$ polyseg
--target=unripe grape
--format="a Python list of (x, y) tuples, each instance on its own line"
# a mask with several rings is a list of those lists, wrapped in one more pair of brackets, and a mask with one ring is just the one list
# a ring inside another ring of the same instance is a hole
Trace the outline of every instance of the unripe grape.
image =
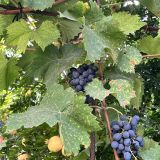
[(62, 149), (63, 145), (63, 143), (60, 137), (58, 136), (55, 136), (51, 137), (48, 141), (48, 148), (50, 152), (58, 152)]

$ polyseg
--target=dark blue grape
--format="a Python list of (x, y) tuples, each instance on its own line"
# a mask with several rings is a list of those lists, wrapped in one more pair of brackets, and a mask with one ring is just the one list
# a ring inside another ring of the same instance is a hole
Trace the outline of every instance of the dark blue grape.
[(131, 129), (131, 125), (129, 124), (125, 124), (123, 128), (126, 132), (127, 131)]
[(124, 140), (124, 145), (126, 146), (130, 146), (131, 144), (131, 140), (128, 138)]
[(125, 150), (126, 152), (130, 152), (130, 150), (131, 150), (129, 146), (125, 146)]
[(119, 141), (121, 139), (122, 135), (119, 133), (117, 133), (113, 135), (113, 139), (117, 141)]
[(138, 120), (137, 119), (133, 117), (131, 121), (131, 125), (133, 126), (137, 126), (138, 122)]
[(124, 160), (131, 160), (131, 153), (129, 152), (125, 152), (123, 153), (124, 157)]
[(121, 121), (125, 121), (127, 119), (126, 115), (121, 115), (120, 118)]
[(134, 131), (133, 130), (129, 130), (128, 132), (131, 138), (135, 137), (136, 135)]
[(80, 74), (79, 79), (83, 79), (84, 81), (84, 77), (81, 75)]
[(70, 68), (70, 72), (77, 71), (77, 69), (75, 68)]
[(143, 140), (143, 138), (139, 136), (135, 138), (137, 139), (136, 140), (141, 143)]
[(73, 71), (72, 74), (73, 79), (74, 78), (78, 78), (79, 76), (79, 72), (77, 71)]
[(144, 147), (144, 141), (143, 141), (141, 142), (140, 143), (140, 147)]
[(129, 138), (129, 132), (125, 131), (124, 133), (123, 131), (123, 137), (125, 138)]
[(119, 144), (118, 147), (118, 149), (122, 151), (123, 149), (124, 151), (124, 145), (123, 144)]
[(114, 149), (118, 148), (118, 144), (119, 145), (117, 141), (113, 141), (111, 144), (112, 148)]
[(83, 88), (81, 85), (77, 85), (75, 89), (76, 89), (77, 93), (78, 92), (83, 90)]
[(88, 74), (92, 74), (94, 71), (93, 70), (89, 68), (88, 71), (87, 69)]
[(88, 78), (89, 82), (90, 80), (91, 82), (94, 77), (94, 75), (89, 75)]
[(83, 71), (83, 75), (82, 73), (83, 77), (85, 77), (85, 78), (89, 76), (88, 72), (86, 70), (84, 73)]
[(79, 84), (79, 79), (77, 78), (75, 79), (74, 79), (69, 83), (74, 86), (75, 86)]
[(80, 79), (79, 82), (80, 85), (83, 86), (86, 84), (86, 83), (84, 79)]
[(140, 117), (137, 115), (133, 116), (133, 118), (137, 119), (138, 122), (140, 120)]
[(111, 127), (115, 126), (113, 125), (118, 125), (118, 122), (116, 121), (112, 121), (111, 123)]
[(84, 64), (81, 66), (85, 69), (83, 70), (86, 70), (90, 67), (86, 64)]
[(118, 125), (113, 125), (112, 129), (113, 127), (113, 130), (119, 131), (117, 130), (120, 130), (120, 126)]
[(137, 151), (140, 147), (140, 145), (138, 141), (134, 141), (134, 143), (133, 141), (135, 149), (137, 149)]
[(86, 104), (90, 104), (94, 103), (94, 99), (88, 95), (86, 95), (86, 99), (85, 102)]
[(124, 123), (123, 121), (119, 121), (118, 124), (120, 127), (123, 127)]

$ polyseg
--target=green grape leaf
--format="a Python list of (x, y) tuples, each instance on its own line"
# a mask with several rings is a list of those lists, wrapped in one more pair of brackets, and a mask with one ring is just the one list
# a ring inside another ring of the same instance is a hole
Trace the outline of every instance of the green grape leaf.
[(27, 111), (22, 113), (12, 114), (9, 118), (6, 125), (7, 125), (7, 130), (9, 131), (21, 128), (23, 125), (25, 129), (26, 128), (31, 128), (35, 126), (39, 126), (41, 124), (46, 123), (51, 127), (57, 124), (58, 122), (59, 126), (59, 131), (62, 141), (63, 139), (65, 153), (77, 155), (78, 154), (80, 149), (80, 145), (84, 145), (85, 147), (89, 147), (90, 143), (90, 136), (88, 132), (100, 130), (100, 128), (95, 116), (92, 113), (92, 109), (85, 104), (84, 105), (85, 97), (79, 96), (77, 96), (71, 88), (64, 90), (62, 85), (56, 84), (54, 84), (48, 91), (46, 95), (39, 106), (30, 107)]
[(124, 53), (120, 53), (118, 59), (117, 66), (123, 73), (123, 71), (129, 73), (135, 73), (135, 66), (139, 64), (140, 64), (140, 63), (142, 60), (142, 56), (139, 51), (139, 50), (134, 47), (130, 46), (128, 47), (127, 47), (124, 49), (123, 50)]
[(127, 80), (122, 79), (118, 79), (116, 80), (111, 80), (109, 83), (111, 88), (110, 89), (110, 93), (117, 98), (117, 99), (122, 107), (126, 107), (125, 106), (130, 104), (131, 99), (135, 97), (135, 95), (136, 97), (135, 92), (133, 88), (133, 85)]
[(143, 79), (139, 76), (132, 78), (132, 80), (134, 83), (134, 89), (136, 96), (137, 97), (134, 97), (131, 101), (131, 105), (135, 108), (139, 109), (139, 108), (141, 105), (142, 101), (142, 97), (144, 93), (144, 86)]
[(120, 30), (127, 35), (130, 33), (134, 33), (135, 31), (139, 29), (146, 24), (145, 22), (141, 22), (140, 19), (141, 18), (137, 15), (132, 15), (126, 12), (118, 12), (120, 13), (115, 13), (112, 15), (113, 19), (113, 22), (114, 20), (116, 24), (117, 22), (117, 28), (118, 26)]
[(44, 48), (53, 42), (56, 41), (57, 41), (60, 36), (59, 30), (57, 28), (51, 21), (46, 21), (44, 22), (43, 22), (41, 26), (34, 32), (33, 36), (33, 40), (37, 41), (36, 42), (42, 49), (42, 50), (46, 49)]
[(23, 52), (25, 52), (25, 50), (27, 46), (28, 42), (31, 39), (29, 38), (33, 35), (31, 34), (32, 30), (28, 27), (30, 26), (23, 20), (21, 20), (21, 21), (13, 23), (7, 27), (7, 35), (8, 33), (7, 43), (10, 45), (16, 46), (17, 44), (17, 49)]
[(144, 142), (145, 144), (144, 148), (140, 150), (139, 154), (143, 159), (144, 160), (151, 160), (151, 159), (155, 160), (159, 160), (160, 158), (160, 151), (159, 153), (160, 149), (160, 145), (156, 142), (151, 139), (147, 138), (144, 138)]
[(60, 36), (60, 34), (57, 28), (52, 22), (48, 21), (43, 22), (41, 26), (37, 29), (35, 30), (31, 30), (28, 24), (23, 20), (19, 21), (21, 22), (16, 22), (7, 27), (7, 35), (8, 33), (7, 43), (10, 45), (17, 46), (17, 49), (23, 52), (25, 52), (27, 45), (30, 39), (31, 40), (35, 40), (42, 49), (44, 50), (46, 46), (47, 46), (52, 43), (52, 42), (57, 40)]
[(140, 3), (145, 6), (146, 6), (148, 10), (150, 10), (154, 15), (155, 13), (155, 15), (160, 17), (160, 1), (158, 0), (148, 0), (150, 1), (146, 0), (140, 0)]
[(0, 35), (2, 35), (4, 30), (6, 29), (6, 27), (12, 23), (13, 17), (12, 15), (0, 15)]
[(104, 50), (106, 47), (106, 45), (102, 38), (98, 36), (98, 34), (93, 30), (86, 26), (85, 27), (83, 31), (84, 39), (84, 47), (87, 52), (87, 56), (86, 59), (95, 62), (93, 61), (100, 60), (100, 58), (104, 56)]
[(85, 17), (87, 26), (89, 24), (93, 24), (94, 23), (101, 20), (104, 16), (102, 9), (98, 6), (96, 2), (91, 1), (90, 4), (90, 10), (86, 13)]
[(119, 48), (124, 42), (126, 38), (124, 34), (118, 29), (120, 28), (117, 28), (115, 23), (113, 21), (111, 16), (103, 18), (101, 21), (95, 23), (95, 29), (97, 33), (101, 40), (102, 41), (103, 39), (103, 42), (110, 51), (109, 53), (114, 62), (116, 63), (117, 61), (119, 50), (116, 48)]
[(80, 22), (66, 19), (60, 19), (59, 22), (59, 28), (62, 35), (62, 39), (64, 42), (68, 42), (72, 40), (77, 36), (78, 36), (79, 33), (82, 32), (82, 24)]
[(0, 90), (5, 89), (7, 89), (16, 79), (17, 77), (18, 79), (20, 69), (19, 68), (16, 64), (17, 64), (17, 61), (13, 58), (12, 58), (9, 60), (7, 60), (3, 54), (3, 53), (0, 52), (0, 76), (1, 74), (0, 79)]
[(104, 97), (107, 97), (109, 95), (109, 91), (105, 89), (101, 81), (97, 79), (95, 79), (85, 87), (86, 94), (89, 95), (95, 99), (98, 99), (102, 101), (106, 98)]
[(26, 72), (26, 76), (30, 78), (35, 78), (44, 79), (47, 86), (52, 85), (55, 81), (56, 83), (57, 79), (62, 72), (70, 67), (75, 63), (82, 60), (83, 58), (83, 53), (84, 51), (76, 45), (68, 44), (70, 45), (65, 45), (58, 50), (56, 47), (52, 46), (48, 46), (45, 51), (44, 53), (39, 49), (40, 50), (33, 51), (28, 53), (28, 52), (21, 58), (19, 64)]
[(137, 44), (138, 42), (137, 47), (140, 51), (145, 53), (148, 54), (152, 55), (153, 54), (160, 54), (160, 44), (159, 46), (160, 42), (160, 37), (156, 37), (154, 38), (150, 36), (146, 37), (145, 37), (137, 42)]
[(47, 8), (51, 8), (53, 4), (55, 1), (56, 0), (44, 0), (46, 1), (42, 0), (21, 0), (24, 7), (27, 7), (32, 8), (36, 10), (43, 10)]

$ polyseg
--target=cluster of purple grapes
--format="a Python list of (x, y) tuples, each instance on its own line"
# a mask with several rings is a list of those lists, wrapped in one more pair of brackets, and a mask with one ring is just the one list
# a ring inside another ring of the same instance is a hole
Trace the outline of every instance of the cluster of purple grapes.
[(141, 118), (137, 115), (133, 116), (129, 123), (127, 120), (127, 117), (124, 115), (120, 117), (120, 121), (113, 121), (111, 124), (112, 131), (113, 137), (113, 141), (111, 144), (112, 148), (116, 150), (119, 155), (124, 157), (124, 160), (131, 160), (132, 155), (134, 156), (138, 156), (138, 152), (139, 148), (144, 146), (144, 142), (142, 137), (138, 136), (137, 135), (136, 131), (137, 125), (140, 119)]
[(93, 64), (88, 64), (90, 65), (84, 64), (82, 65), (77, 68), (71, 68), (70, 71), (69, 75), (70, 81), (70, 85), (75, 88), (75, 89), (77, 92), (84, 91), (84, 88), (87, 84), (88, 83), (92, 81), (93, 79), (94, 78), (95, 78), (97, 70), (97, 67)]

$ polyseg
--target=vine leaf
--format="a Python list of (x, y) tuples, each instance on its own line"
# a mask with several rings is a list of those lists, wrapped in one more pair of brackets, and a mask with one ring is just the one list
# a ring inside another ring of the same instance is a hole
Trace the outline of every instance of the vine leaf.
[(43, 79), (44, 79), (47, 86), (48, 87), (58, 80), (57, 79), (62, 72), (70, 67), (77, 62), (82, 60), (83, 58), (83, 53), (84, 51), (76, 45), (68, 44), (69, 45), (65, 45), (58, 50), (56, 47), (52, 46), (48, 46), (45, 50), (45, 52), (42, 52), (40, 49), (35, 51), (26, 52), (26, 54), (20, 59), (19, 66), (21, 66), (26, 72), (26, 76), (30, 79), (36, 78)]
[(5, 30), (8, 25), (11, 24), (13, 17), (12, 15), (0, 15), (0, 35), (2, 35), (4, 30)]
[(60, 19), (59, 22), (59, 28), (62, 35), (62, 40), (65, 42), (70, 42), (68, 41), (72, 40), (77, 36), (78, 36), (79, 33), (82, 32), (82, 24), (80, 22), (71, 20), (64, 19)]
[(135, 73), (135, 66), (139, 64), (142, 60), (142, 56), (139, 51), (139, 50), (131, 46), (129, 47), (127, 47), (122, 51), (126, 53), (120, 53), (118, 59), (117, 66), (123, 73), (123, 71), (129, 73)]
[(144, 86), (143, 79), (141, 77), (137, 76), (136, 78), (136, 76), (132, 79), (134, 83), (134, 89), (136, 94), (136, 98), (135, 96), (131, 101), (131, 105), (135, 108), (139, 109), (139, 108), (141, 105), (142, 101), (142, 97), (144, 93)]
[(23, 126), (26, 128), (31, 128), (35, 126), (39, 126), (41, 124), (46, 123), (51, 127), (57, 124), (58, 122), (59, 126), (59, 131), (62, 141), (63, 139), (65, 153), (77, 155), (78, 154), (80, 149), (80, 145), (85, 145), (83, 146), (88, 147), (90, 144), (90, 136), (88, 132), (100, 130), (100, 128), (95, 116), (91, 114), (92, 110), (92, 109), (87, 106), (89, 105), (84, 104), (85, 99), (86, 98), (81, 96), (77, 96), (71, 88), (64, 90), (62, 86), (58, 84), (54, 84), (48, 91), (46, 95), (39, 106), (30, 107), (26, 112), (14, 114), (10, 116), (7, 122), (7, 130), (9, 131), (21, 128)]
[(102, 38), (98, 36), (98, 35), (95, 31), (90, 28), (86, 26), (85, 27), (83, 31), (84, 39), (84, 47), (87, 52), (87, 56), (86, 59), (94, 62), (95, 60), (99, 60), (100, 58), (104, 56), (104, 50), (106, 47), (106, 45)]
[(130, 104), (131, 99), (135, 97), (135, 95), (136, 97), (135, 92), (133, 88), (133, 85), (127, 80), (122, 79), (118, 79), (116, 80), (111, 80), (109, 83), (111, 87), (110, 89), (110, 93), (117, 98), (117, 99), (122, 107), (126, 107), (125, 106)]
[(102, 10), (97, 4), (96, 2), (91, 1), (90, 4), (90, 10), (86, 13), (85, 17), (86, 19), (86, 23), (87, 25), (92, 24), (99, 21), (104, 17), (105, 17)]
[(159, 153), (160, 149), (160, 145), (156, 142), (148, 138), (144, 138), (144, 142), (145, 144), (144, 148), (140, 150), (139, 155), (145, 160), (150, 160), (152, 156), (152, 158), (154, 160), (158, 160), (160, 159), (160, 155)]
[(0, 76), (1, 74), (0, 79), (0, 90), (5, 89), (7, 89), (16, 79), (17, 77), (18, 79), (20, 68), (16, 65), (17, 63), (16, 59), (12, 58), (9, 60), (6, 59), (3, 53), (0, 52)]
[(27, 45), (30, 39), (31, 40), (35, 40), (40, 47), (44, 50), (46, 46), (47, 46), (58, 39), (60, 36), (59, 30), (57, 28), (52, 22), (48, 21), (43, 22), (41, 26), (37, 29), (35, 30), (31, 30), (28, 24), (23, 20), (19, 21), (21, 22), (16, 22), (7, 27), (7, 35), (8, 33), (7, 43), (10, 45), (17, 46), (17, 49), (23, 52), (25, 52)]
[(109, 17), (106, 17), (95, 23), (95, 27), (94, 27), (98, 36), (100, 37), (98, 38), (102, 40), (101, 41), (105, 44), (105, 48), (108, 48), (108, 55), (109, 53), (111, 57), (116, 64), (117, 60), (119, 52), (117, 48), (121, 47), (121, 46), (125, 40), (126, 38), (127, 37), (123, 34), (124, 33), (120, 31), (119, 28), (118, 29), (113, 21), (111, 16), (107, 16)]
[(130, 33), (134, 33), (135, 31), (139, 29), (146, 24), (145, 22), (141, 22), (140, 19), (141, 18), (137, 15), (132, 15), (126, 12), (118, 12), (120, 13), (115, 13), (112, 15), (113, 19), (113, 22), (114, 20), (116, 24), (117, 22), (116, 26), (117, 25), (121, 31), (127, 35)]
[(160, 41), (160, 37), (156, 37), (154, 38), (150, 36), (146, 37), (144, 37), (144, 38), (138, 41), (137, 47), (140, 51), (145, 53), (148, 54), (160, 54), (160, 44), (159, 46)]
[(86, 94), (89, 95), (95, 99), (100, 99), (98, 100), (103, 101), (105, 98), (106, 97), (110, 94), (108, 90), (105, 89), (101, 81), (97, 79), (95, 79), (85, 87)]
[(24, 7), (27, 7), (32, 8), (36, 10), (43, 10), (47, 8), (52, 7), (52, 6), (55, 1), (56, 0), (45, 0), (47, 1), (41, 0), (21, 0)]
[(140, 0), (140, 3), (145, 6), (146, 6), (148, 10), (149, 10), (156, 15), (160, 17), (160, 1), (158, 0), (149, 0), (151, 1), (145, 0)]

